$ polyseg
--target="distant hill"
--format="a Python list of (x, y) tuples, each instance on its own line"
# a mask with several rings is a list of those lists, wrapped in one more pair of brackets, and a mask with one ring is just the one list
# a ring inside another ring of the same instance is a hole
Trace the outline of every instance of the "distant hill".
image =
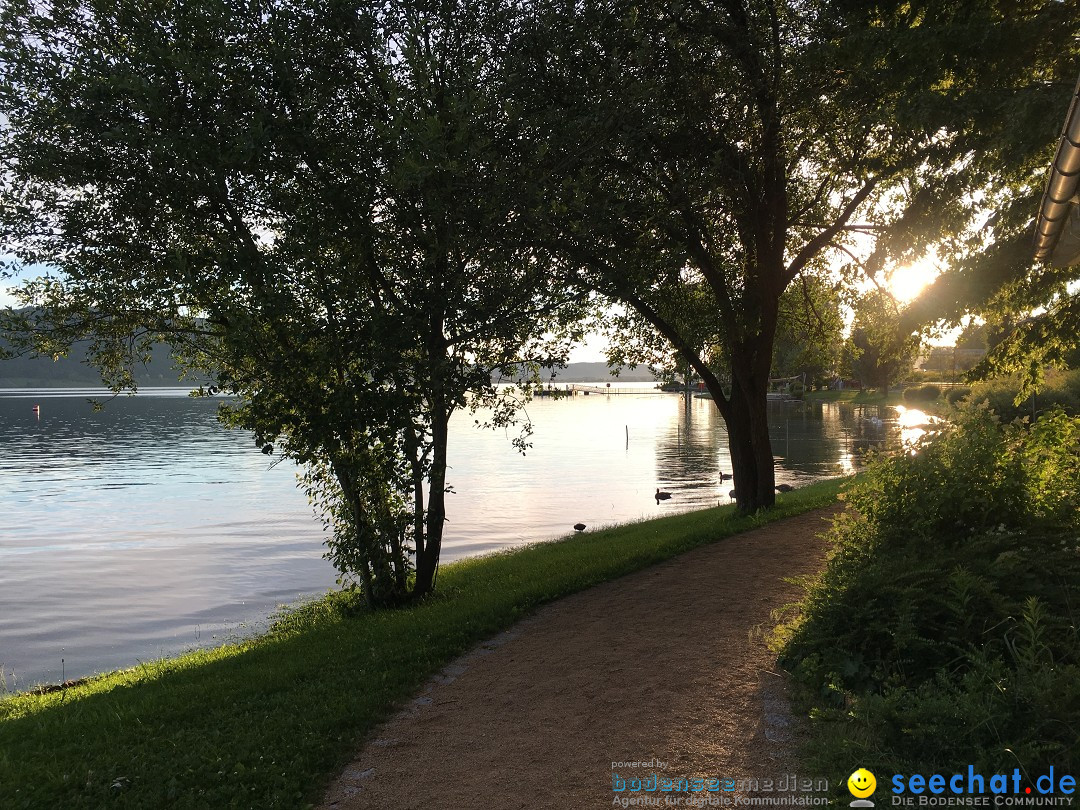
[[(98, 387), (102, 385), (100, 376), (96, 369), (85, 363), (86, 344), (76, 344), (68, 356), (55, 361), (48, 357), (0, 359), (0, 388), (75, 387)], [(585, 382), (653, 382), (655, 378), (646, 366), (632, 370), (623, 366), (618, 377), (612, 376), (606, 363), (602, 362), (570, 363), (566, 368), (556, 370), (554, 381), (558, 383)], [(168, 347), (163, 344), (155, 347), (151, 362), (136, 371), (136, 382), (140, 387), (193, 386), (198, 384), (189, 380), (179, 382), (179, 373), (173, 366)], [(540, 376), (545, 383), (550, 380), (551, 372), (545, 372)]]
[[(103, 386), (98, 370), (84, 363), (87, 343), (75, 345), (69, 355), (54, 361), (48, 357), (19, 357), (0, 360), (0, 388), (91, 387)], [(136, 370), (136, 382), (141, 387), (187, 386), (196, 384), (189, 380), (179, 382), (179, 373), (173, 366), (167, 345), (159, 345), (154, 348), (151, 362)]]

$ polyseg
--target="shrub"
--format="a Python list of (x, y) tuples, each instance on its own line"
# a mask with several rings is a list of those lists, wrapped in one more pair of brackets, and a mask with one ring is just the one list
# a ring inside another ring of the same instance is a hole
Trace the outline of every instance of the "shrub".
[(1003, 424), (986, 406), (961, 408), (956, 423), (938, 432), (913, 454), (878, 460), (846, 497), (852, 508), (838, 518), (831, 533), (835, 550), (821, 579), (809, 589), (800, 618), (786, 628), (781, 661), (805, 687), (816, 717), (813, 766), (838, 772), (859, 761), (887, 762), (897, 772), (933, 772), (963, 762), (990, 771), (1020, 766), (1028, 773), (1042, 773), (1051, 765), (1066, 772), (1080, 765), (1080, 597), (1080, 495), (1080, 420), (1055, 411), (1032, 424)]
[(1050, 370), (1045, 376), (1033, 395), (1028, 395), (1017, 401), (1022, 389), (1021, 378), (1014, 376), (997, 378), (973, 384), (969, 400), (974, 403), (986, 401), (991, 409), (1006, 421), (1025, 417), (1034, 418), (1040, 414), (1059, 409), (1070, 415), (1080, 415), (1080, 371), (1062, 372)]
[(938, 399), (941, 395), (941, 389), (939, 385), (929, 383), (911, 386), (904, 390), (903, 397), (906, 402), (912, 402), (916, 401), (923, 402), (932, 401)]
[(944, 395), (947, 402), (954, 405), (969, 396), (971, 392), (971, 388), (967, 386), (953, 386), (948, 389)]
[(1080, 369), (1072, 369), (1063, 373), (1061, 377), (1061, 386), (1080, 401)]

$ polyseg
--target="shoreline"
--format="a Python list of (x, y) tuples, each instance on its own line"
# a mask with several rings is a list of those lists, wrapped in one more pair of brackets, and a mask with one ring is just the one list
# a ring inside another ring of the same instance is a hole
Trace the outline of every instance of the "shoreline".
[[(303, 794), (310, 800), (375, 727), (429, 678), (471, 646), (504, 630), (542, 605), (752, 528), (832, 504), (846, 479), (833, 479), (780, 497), (776, 509), (764, 516), (738, 518), (729, 505), (679, 514), (460, 561), (444, 567), (435, 598), (400, 610), (368, 614), (347, 594), (333, 593), (282, 616), (267, 634), (235, 646), (219, 647), (96, 677), (77, 687), (41, 695), (8, 696), (0, 704), (0, 803), (18, 806), (34, 795), (31, 804), (87, 806), (117, 795), (107, 774), (129, 773), (123, 793), (133, 805), (153, 805), (172, 800), (160, 792), (171, 777), (188, 772), (210, 781), (198, 787), (212, 805), (246, 800), (253, 789), (281, 797)], [(208, 777), (196, 763), (222, 757), (242, 767), (243, 779), (231, 767)], [(78, 791), (70, 780), (73, 772), (98, 774)], [(272, 774), (259, 762), (273, 761)]]

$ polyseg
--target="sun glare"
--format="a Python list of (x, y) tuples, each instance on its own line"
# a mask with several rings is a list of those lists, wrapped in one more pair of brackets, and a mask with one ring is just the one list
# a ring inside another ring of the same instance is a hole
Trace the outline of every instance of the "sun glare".
[(888, 289), (899, 303), (907, 303), (913, 300), (931, 283), (936, 279), (940, 272), (931, 258), (924, 258), (911, 264), (896, 268), (888, 275)]

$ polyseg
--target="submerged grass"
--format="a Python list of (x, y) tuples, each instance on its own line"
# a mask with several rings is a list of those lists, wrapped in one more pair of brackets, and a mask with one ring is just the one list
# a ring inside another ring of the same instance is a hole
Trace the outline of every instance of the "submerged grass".
[(917, 400), (905, 399), (904, 391), (894, 389), (887, 395), (876, 389), (863, 389), (865, 390), (824, 391), (808, 392), (803, 399), (809, 403), (828, 402), (837, 402), (858, 405), (900, 406), (908, 408), (915, 408), (934, 415), (946, 415), (949, 410), (949, 405), (944, 396), (927, 400)]
[(805, 394), (804, 399), (810, 402), (840, 402), (871, 405), (904, 405), (903, 391), (893, 390), (887, 395), (877, 389), (847, 389), (840, 391), (834, 390), (809, 392)]
[(829, 480), (780, 497), (776, 508), (759, 516), (741, 517), (726, 506), (590, 532), (559, 541), (455, 563), (442, 568), (435, 597), (404, 609), (369, 614), (350, 594), (333, 593), (286, 614), (267, 635), (241, 644), (200, 651), (97, 677), (76, 688), (42, 695), (24, 694), (0, 700), (0, 808), (176, 807), (305, 807), (318, 800), (321, 790), (377, 724), (442, 666), (477, 642), (505, 628), (541, 604), (656, 563), (690, 549), (763, 524), (833, 503), (842, 483)]

